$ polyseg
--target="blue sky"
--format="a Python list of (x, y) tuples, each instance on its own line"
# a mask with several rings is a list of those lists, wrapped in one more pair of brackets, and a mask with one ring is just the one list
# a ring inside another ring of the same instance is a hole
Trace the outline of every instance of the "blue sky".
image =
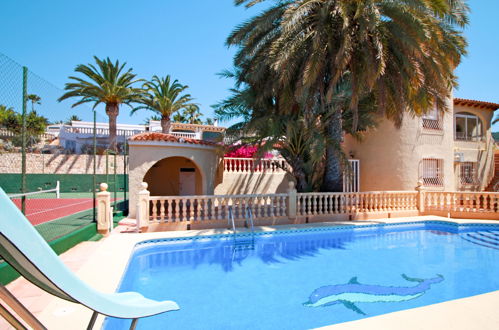
[[(0, 51), (62, 89), (77, 64), (91, 62), (93, 55), (126, 61), (140, 77), (149, 78), (154, 74), (161, 75), (169, 74), (190, 86), (189, 91), (196, 99), (205, 115), (212, 116), (211, 105), (223, 99), (232, 85), (232, 81), (220, 78), (215, 74), (231, 67), (234, 50), (226, 47), (224, 43), (227, 36), (234, 27), (260, 11), (262, 6), (250, 10), (232, 5), (234, 0), (84, 0), (54, 0), (48, 1), (2, 0), (0, 6), (0, 20), (2, 27), (0, 38)], [(499, 0), (472, 0), (468, 2), (472, 8), (471, 23), (465, 32), (469, 42), (469, 54), (457, 69), (460, 85), (454, 96), (499, 103), (499, 32), (495, 23), (499, 7)], [(129, 117), (129, 110), (123, 107), (119, 121), (128, 123), (141, 122), (149, 113)], [(87, 114), (82, 115), (83, 109), (78, 114), (88, 120)]]

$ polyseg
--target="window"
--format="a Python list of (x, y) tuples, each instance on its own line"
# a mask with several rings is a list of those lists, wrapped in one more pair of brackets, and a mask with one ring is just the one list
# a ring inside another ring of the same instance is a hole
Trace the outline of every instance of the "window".
[(420, 178), (425, 186), (443, 186), (443, 159), (426, 158), (421, 161), (420, 172)]
[(427, 129), (436, 130), (441, 130), (443, 129), (442, 124), (442, 116), (439, 110), (435, 107), (432, 109), (427, 113), (422, 116), (422, 122), (423, 128)]
[(474, 185), (478, 184), (477, 173), (477, 163), (475, 162), (461, 162), (460, 165), (459, 179), (462, 186), (473, 185)]
[(464, 113), (457, 113), (455, 116), (455, 140), (474, 141), (478, 141), (482, 140), (483, 133), (481, 120), (475, 115), (470, 113), (462, 112)]

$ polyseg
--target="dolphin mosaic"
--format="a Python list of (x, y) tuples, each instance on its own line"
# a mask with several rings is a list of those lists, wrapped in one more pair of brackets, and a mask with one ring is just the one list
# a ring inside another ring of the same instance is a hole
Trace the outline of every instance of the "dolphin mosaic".
[(425, 279), (409, 278), (405, 274), (400, 275), (406, 280), (412, 282), (417, 282), (417, 286), (407, 287), (396, 287), (376, 285), (371, 285), (361, 284), (357, 281), (357, 277), (354, 277), (346, 284), (323, 286), (313, 291), (308, 300), (303, 305), (309, 307), (324, 307), (339, 304), (343, 304), (347, 308), (363, 315), (367, 315), (355, 305), (358, 303), (393, 302), (400, 302), (415, 299), (423, 295), (432, 285), (443, 281), (444, 277), (438, 273), (435, 278)]

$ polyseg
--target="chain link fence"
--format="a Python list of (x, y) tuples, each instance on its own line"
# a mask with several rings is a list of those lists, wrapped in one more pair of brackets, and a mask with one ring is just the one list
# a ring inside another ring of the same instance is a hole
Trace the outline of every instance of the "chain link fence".
[(108, 119), (106, 115), (83, 105), (72, 108), (70, 101), (57, 101), (65, 92), (0, 52), (0, 186), (48, 242), (53, 242), (93, 224), (96, 218), (95, 195), (101, 182), (108, 182), (116, 216), (126, 215), (128, 204), (127, 144), (125, 133), (118, 137), (120, 144), (117, 152), (108, 150), (108, 130), (106, 126)]

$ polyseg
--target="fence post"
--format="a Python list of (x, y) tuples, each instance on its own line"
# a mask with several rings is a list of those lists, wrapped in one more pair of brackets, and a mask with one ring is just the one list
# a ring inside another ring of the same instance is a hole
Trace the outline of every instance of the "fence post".
[(420, 215), (425, 212), (425, 194), (423, 186), (423, 181), (419, 180), (416, 188), (414, 189), (418, 192), (417, 197), (417, 204)]
[(288, 219), (291, 220), (295, 220), (297, 216), (297, 191), (295, 188), (295, 184), (293, 181), (289, 181), (288, 185), (288, 189), (287, 193), (288, 193), (287, 201), (287, 205)]
[(96, 200), (97, 198), (97, 225), (98, 233), (105, 235), (109, 233), (110, 224), (112, 220), (111, 218), (110, 205), (110, 194), (107, 190), (109, 186), (105, 183), (100, 183), (100, 191), (97, 195)]
[(137, 230), (139, 230), (142, 232), (147, 232), (149, 224), (149, 203), (150, 193), (147, 189), (149, 185), (145, 182), (141, 182), (141, 189), (138, 194), (137, 208), (136, 213), (137, 226)]

